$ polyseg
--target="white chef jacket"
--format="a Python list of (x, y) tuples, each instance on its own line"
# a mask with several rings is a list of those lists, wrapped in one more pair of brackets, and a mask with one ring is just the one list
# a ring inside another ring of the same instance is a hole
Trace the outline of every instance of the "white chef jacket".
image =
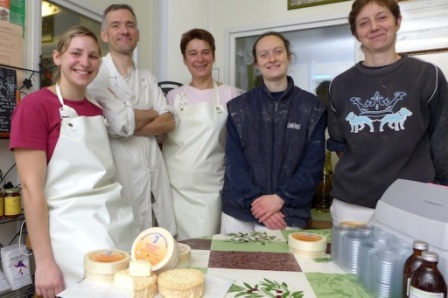
[[(88, 88), (89, 93), (95, 97), (102, 107), (109, 125), (108, 130), (112, 137), (111, 146), (117, 169), (116, 179), (123, 187), (122, 195), (132, 206), (135, 218), (141, 231), (152, 226), (152, 209), (159, 226), (165, 228), (174, 236), (177, 232), (174, 216), (171, 193), (166, 169), (160, 149), (154, 136), (137, 136), (133, 135), (135, 127), (134, 109), (154, 109), (160, 114), (173, 111), (166, 103), (166, 100), (154, 77), (149, 70), (137, 69), (134, 64), (130, 73), (133, 77), (133, 86), (129, 86), (116, 68), (110, 54), (108, 54), (103, 61), (98, 75)], [(150, 202), (153, 196), (154, 202)]]

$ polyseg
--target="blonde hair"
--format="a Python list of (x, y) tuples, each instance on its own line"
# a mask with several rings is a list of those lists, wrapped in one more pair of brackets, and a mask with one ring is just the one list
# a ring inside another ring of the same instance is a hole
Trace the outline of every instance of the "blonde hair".
[[(95, 42), (97, 44), (100, 57), (101, 57), (101, 48), (100, 48), (97, 36), (88, 28), (82, 25), (77, 25), (69, 28), (62, 34), (55, 50), (61, 55), (66, 52), (70, 44), (73, 37), (86, 36), (91, 37)], [(54, 85), (56, 83), (60, 80), (61, 75), (60, 68), (61, 67), (57, 66), (54, 73), (52, 81)]]

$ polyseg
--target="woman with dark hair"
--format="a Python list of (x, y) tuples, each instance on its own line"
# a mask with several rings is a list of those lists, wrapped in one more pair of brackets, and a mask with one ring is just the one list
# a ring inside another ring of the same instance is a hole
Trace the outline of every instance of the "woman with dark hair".
[(215, 60), (215, 42), (211, 33), (202, 29), (192, 29), (182, 35), (180, 47), (184, 62), (191, 74), (191, 79), (190, 83), (170, 91), (167, 95), (168, 104), (173, 105), (177, 113), (177, 125), (175, 130), (167, 134), (163, 147), (163, 153), (169, 176), (173, 199), (176, 222), (178, 229), (177, 239), (179, 240), (217, 234), (219, 230), (221, 207), (220, 193), (223, 185), (224, 167), (225, 123), (227, 116), (226, 103), (232, 98), (240, 94), (236, 88), (215, 81), (212, 76), (213, 65)]
[(433, 182), (448, 185), (448, 96), (447, 81), (439, 68), (429, 63), (396, 53), (396, 37), (402, 21), (399, 4), (394, 0), (355, 0), (349, 18), (351, 32), (361, 44), (365, 59), (335, 78), (330, 86), (329, 97), (330, 104), (328, 129), (330, 138), (327, 146), (330, 151), (336, 151), (340, 157), (333, 176), (331, 213), (334, 225), (344, 221), (368, 222), (373, 218), (376, 204), (388, 187), (399, 178), (423, 182)]
[(286, 75), (292, 54), (289, 41), (277, 32), (268, 32), (258, 38), (253, 47), (254, 66), (259, 70), (263, 78), (261, 85), (232, 100), (228, 104), (229, 115), (227, 120), (226, 167), (223, 195), (223, 211), (221, 225), (221, 233), (242, 232), (267, 229), (278, 230), (289, 228), (305, 228), (311, 217), (310, 210), (313, 197), (323, 169), (325, 147), (324, 134), (326, 122), (325, 104), (314, 95), (295, 86), (292, 78)]
[(35, 279), (36, 294), (46, 298), (53, 298), (64, 289), (82, 280), (84, 275), (83, 264), (85, 253), (99, 249), (116, 248), (128, 251), (138, 233), (130, 206), (123, 201), (120, 195), (121, 186), (112, 179), (115, 170), (106, 127), (101, 108), (95, 100), (87, 96), (86, 91), (87, 86), (97, 75), (100, 65), (100, 50), (96, 36), (90, 29), (82, 26), (73, 26), (63, 34), (53, 54), (53, 59), (57, 69), (53, 85), (27, 95), (15, 110), (12, 119), (10, 147), (14, 154), (22, 187), (25, 215), (36, 264)]

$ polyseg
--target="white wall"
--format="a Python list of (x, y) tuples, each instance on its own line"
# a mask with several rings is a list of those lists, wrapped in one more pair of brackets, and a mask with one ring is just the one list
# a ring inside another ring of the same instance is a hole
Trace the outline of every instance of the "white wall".
[[(183, 63), (182, 56), (180, 50), (180, 40), (183, 33), (193, 28), (202, 28), (210, 31), (214, 34), (210, 27), (209, 19), (213, 17), (210, 10), (211, 3), (216, 2), (221, 2), (226, 3), (227, 0), (156, 0), (159, 11), (158, 16), (159, 16), (157, 32), (157, 41), (154, 41), (154, 47), (157, 47), (159, 55), (154, 62), (154, 68), (151, 69), (159, 80), (172, 80), (187, 83), (190, 79), (190, 75)], [(217, 55), (221, 55), (222, 49), (218, 47)]]
[(152, 24), (155, 24), (157, 17), (156, 11), (153, 7), (157, 4), (155, 0), (146, 1), (136, 0), (117, 1), (111, 0), (97, 0), (93, 1), (85, 0), (51, 0), (54, 2), (75, 11), (82, 10), (82, 14), (88, 13), (85, 15), (97, 20), (101, 20), (102, 13), (106, 7), (112, 4), (125, 3), (132, 6), (137, 17), (138, 23), (140, 30), (140, 41), (137, 52), (139, 65), (151, 68), (153, 61), (154, 51), (152, 51), (153, 43), (150, 41), (154, 39), (154, 34), (155, 26)]
[[(291, 10), (287, 11), (287, 0), (191, 0), (187, 1), (181, 0), (155, 0), (159, 3), (165, 2), (169, 13), (166, 17), (165, 23), (169, 31), (167, 46), (160, 50), (166, 53), (168, 61), (160, 60), (156, 61), (154, 72), (159, 78), (164, 80), (168, 79), (187, 83), (191, 77), (183, 63), (179, 47), (180, 39), (182, 33), (194, 27), (200, 27), (209, 31), (214, 35), (216, 44), (216, 57), (215, 68), (219, 68), (221, 80), (227, 83), (228, 74), (224, 73), (225, 69), (225, 61), (228, 33), (242, 28), (252, 27), (257, 28), (261, 27), (266, 28), (286, 22), (325, 15), (348, 15), (351, 7), (351, 1)], [(159, 77), (160, 69), (164, 69), (167, 73)]]

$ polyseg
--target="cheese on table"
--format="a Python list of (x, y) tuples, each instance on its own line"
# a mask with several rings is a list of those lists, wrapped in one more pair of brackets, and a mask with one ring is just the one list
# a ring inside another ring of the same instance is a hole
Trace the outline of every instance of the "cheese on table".
[(150, 262), (146, 260), (141, 259), (139, 260), (131, 260), (129, 263), (129, 273), (131, 276), (138, 277), (146, 277), (151, 275), (151, 269), (152, 267)]
[(158, 274), (166, 270), (172, 269), (176, 267), (179, 257), (178, 246), (176, 241), (170, 233), (166, 229), (159, 227), (153, 227), (143, 231), (138, 235), (133, 244), (131, 250), (131, 260), (146, 260), (150, 262), (152, 267), (151, 270)]
[(314, 258), (324, 256), (326, 253), (327, 241), (326, 237), (317, 234), (305, 232), (294, 232), (288, 235), (288, 240), (289, 248), (292, 253), (306, 257)]
[(186, 268), (190, 267), (191, 259), (191, 247), (185, 244), (181, 243), (178, 243), (179, 259), (177, 263), (176, 268)]
[(118, 250), (104, 249), (87, 252), (84, 256), (84, 278), (89, 280), (108, 283), (112, 283), (114, 278), (114, 274), (119, 271), (128, 268), (129, 264), (130, 257), (128, 253)]
[(181, 268), (176, 269), (168, 270), (161, 273), (158, 278), (158, 289), (159, 295), (165, 298), (198, 298), (204, 296), (204, 274), (200, 271), (195, 269)]
[(154, 273), (149, 276), (143, 277), (137, 277), (129, 275), (129, 269), (125, 269), (115, 273), (113, 283), (115, 287), (127, 290), (133, 298), (151, 298), (155, 296), (157, 292), (157, 275)]

